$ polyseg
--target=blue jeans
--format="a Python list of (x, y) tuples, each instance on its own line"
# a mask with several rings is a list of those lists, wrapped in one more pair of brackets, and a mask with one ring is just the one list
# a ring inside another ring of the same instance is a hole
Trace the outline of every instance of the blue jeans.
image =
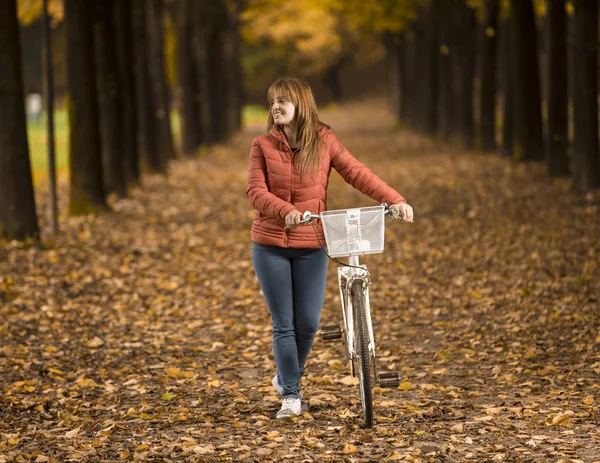
[(266, 246), (252, 243), (252, 262), (272, 317), (274, 354), (279, 384), (283, 389), (283, 398), (298, 398), (300, 393), (300, 380), (304, 371), (304, 366), (312, 345), (315, 334), (318, 328), (324, 297), (328, 260), (326, 254), (320, 249), (300, 249)]

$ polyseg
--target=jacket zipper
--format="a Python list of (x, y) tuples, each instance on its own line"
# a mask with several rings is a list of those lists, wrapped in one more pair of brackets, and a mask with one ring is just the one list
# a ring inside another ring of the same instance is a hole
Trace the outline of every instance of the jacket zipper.
[[(294, 155), (291, 149), (288, 144), (286, 147), (289, 153), (291, 158), (290, 169), (291, 177), (290, 184), (291, 188), (290, 195), (290, 203), (293, 204), (294, 202)], [(284, 241), (284, 247), (289, 247), (288, 242), (288, 230), (285, 230)]]

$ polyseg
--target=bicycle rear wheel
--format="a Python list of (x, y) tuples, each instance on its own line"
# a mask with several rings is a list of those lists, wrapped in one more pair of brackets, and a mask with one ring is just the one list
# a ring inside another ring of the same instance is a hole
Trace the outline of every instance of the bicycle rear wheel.
[(363, 292), (363, 282), (358, 280), (353, 283), (352, 290), (352, 297), (354, 328), (354, 337), (355, 351), (357, 363), (361, 401), (365, 426), (369, 428), (373, 426), (373, 412), (372, 389), (373, 384), (370, 353), (368, 348), (369, 340), (365, 309), (365, 296)]

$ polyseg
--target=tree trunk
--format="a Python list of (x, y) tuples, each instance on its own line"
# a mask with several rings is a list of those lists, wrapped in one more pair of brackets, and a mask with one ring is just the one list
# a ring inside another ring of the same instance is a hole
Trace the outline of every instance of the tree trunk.
[(411, 109), (413, 105), (412, 102), (414, 96), (412, 92), (413, 89), (414, 73), (412, 66), (413, 61), (412, 56), (414, 52), (414, 35), (411, 30), (406, 30), (403, 35), (403, 40), (400, 51), (399, 59), (399, 63), (401, 78), (400, 87), (400, 120), (406, 124), (411, 124)]
[(98, 90), (101, 141), (103, 160), (103, 175), (106, 192), (113, 192), (122, 197), (127, 196), (127, 187), (122, 142), (122, 131), (123, 127), (121, 101), (121, 90), (118, 75), (115, 71), (118, 67), (117, 52), (115, 40), (114, 11), (115, 0), (105, 0), (93, 4), (95, 15), (94, 27), (95, 39), (95, 49)]
[(473, 147), (475, 142), (475, 126), (473, 102), (474, 90), (475, 66), (475, 53), (474, 42), (476, 35), (476, 22), (473, 9), (461, 4), (460, 21), (459, 29), (460, 33), (460, 39), (458, 63), (459, 63), (458, 71), (459, 87), (458, 91), (459, 99), (458, 103), (456, 107), (458, 111), (456, 115), (460, 125), (460, 131), (461, 141), (464, 148), (469, 149)]
[(502, 143), (501, 152), (504, 157), (512, 157), (514, 141), (513, 132), (514, 125), (513, 120), (513, 73), (512, 58), (513, 52), (512, 39), (512, 35), (509, 15), (502, 20), (500, 31), (500, 35), (502, 51), (501, 56), (502, 92), (503, 97), (502, 120)]
[(338, 103), (342, 100), (341, 77), (341, 61), (336, 62), (331, 64), (325, 71), (323, 77), (323, 82), (329, 90), (332, 101)]
[(176, 50), (177, 64), (177, 78), (179, 90), (180, 130), (181, 149), (184, 155), (191, 155), (196, 153), (201, 141), (199, 107), (197, 100), (199, 92), (197, 79), (196, 62), (193, 51), (192, 40), (192, 11), (191, 0), (181, 0), (172, 3), (172, 15), (175, 26), (177, 46)]
[(574, 113), (574, 136), (573, 140), (574, 176), (574, 187), (576, 191), (585, 192), (600, 187), (600, 164), (598, 140), (598, 6), (597, 0), (575, 0), (575, 24), (573, 74), (573, 78), (575, 82), (573, 107)]
[(137, 133), (135, 84), (132, 31), (132, 13), (130, 0), (117, 0), (115, 4), (116, 37), (117, 43), (119, 85), (121, 89), (121, 116), (122, 124), (120, 149), (122, 154), (128, 184), (134, 186), (140, 184), (140, 166)]
[(514, 97), (513, 101), (514, 125), (514, 136), (513, 157), (514, 161), (531, 160), (540, 161), (544, 159), (544, 151), (541, 110), (540, 79), (539, 80), (537, 37), (532, 0), (510, 0), (513, 49), (513, 58), (512, 63), (514, 67), (513, 80)]
[(439, 22), (441, 18), (438, 16), (439, 10), (438, 0), (433, 0), (432, 4), (429, 9), (429, 15), (427, 40), (428, 42), (427, 46), (428, 60), (427, 66), (426, 111), (426, 132), (431, 135), (436, 135), (439, 128), (439, 87), (438, 83), (439, 77)]
[[(453, 29), (451, 21), (446, 20), (441, 22), (440, 37), (439, 72), (439, 112), (440, 116), (439, 123), (439, 132), (442, 140), (449, 141), (453, 136), (455, 128), (454, 110), (455, 100), (455, 93), (453, 87), (453, 62), (456, 52), (455, 42), (453, 39)], [(446, 10), (442, 10), (440, 14), (446, 14)]]
[(173, 144), (173, 139), (170, 120), (170, 112), (169, 93), (165, 70), (164, 44), (163, 21), (163, 7), (162, 0), (151, 0), (148, 9), (148, 36), (150, 48), (149, 51), (149, 60), (151, 80), (156, 103), (155, 120), (155, 125), (157, 129), (158, 147), (161, 158), (165, 163), (169, 159), (175, 158), (175, 152)]
[(496, 59), (497, 37), (499, 10), (499, 0), (492, 0), (485, 4), (485, 17), (483, 27), (481, 68), (480, 111), (481, 149), (485, 151), (495, 151), (496, 143), (495, 130), (496, 126), (495, 122), (496, 106)]
[(205, 7), (206, 14), (203, 25), (206, 31), (204, 43), (205, 48), (206, 66), (207, 99), (209, 107), (211, 134), (210, 132), (210, 142), (222, 142), (232, 133), (228, 123), (227, 110), (231, 97), (227, 82), (225, 55), (225, 41), (228, 28), (227, 13), (222, 0), (218, 0)]
[(385, 66), (388, 104), (391, 112), (395, 120), (401, 121), (401, 92), (402, 68), (403, 64), (400, 58), (400, 51), (402, 38), (401, 34), (385, 33), (382, 37), (382, 42), (385, 49)]
[(241, 55), (242, 41), (240, 27), (240, 14), (242, 10), (242, 0), (233, 0), (234, 8), (231, 17), (231, 40), (232, 44), (231, 65), (231, 83), (230, 87), (231, 99), (232, 104), (230, 110), (232, 118), (231, 123), (232, 130), (238, 130), (242, 128), (242, 112), (244, 95), (242, 70), (241, 61)]
[(201, 2), (197, 2), (192, 0), (190, 4), (191, 9), (190, 13), (192, 25), (191, 31), (192, 37), (192, 52), (196, 77), (196, 83), (197, 93), (194, 99), (199, 119), (198, 133), (201, 134), (200, 143), (212, 143), (218, 140), (212, 128), (217, 124), (212, 117), (212, 110), (209, 95), (210, 93), (208, 81), (209, 68), (208, 61), (208, 54), (209, 46), (207, 43), (209, 39), (208, 27), (205, 23), (211, 21), (210, 10), (207, 12), (207, 6)]
[(411, 100), (410, 114), (411, 118), (411, 125), (416, 129), (423, 132), (427, 131), (427, 94), (428, 86), (427, 81), (429, 56), (422, 51), (427, 49), (428, 41), (428, 25), (425, 21), (425, 11), (421, 10), (418, 18), (413, 24), (412, 30), (413, 34), (413, 47), (411, 55), (412, 61), (411, 65), (413, 72), (413, 78), (411, 88), (412, 95)]
[(569, 147), (568, 132), (569, 117), (568, 112), (568, 78), (566, 33), (567, 29), (565, 6), (565, 0), (548, 0), (547, 7), (547, 44), (548, 48), (547, 77), (548, 81), (547, 100), (547, 131), (548, 135), (547, 146), (547, 153), (548, 171), (551, 176), (564, 176), (570, 174), (568, 151)]
[(35, 205), (27, 136), (23, 93), (19, 27), (15, 0), (0, 0), (0, 165), (0, 238), (13, 239), (39, 238), (39, 231)]
[(142, 162), (146, 170), (153, 173), (162, 173), (166, 171), (166, 163), (159, 148), (156, 121), (155, 117), (156, 111), (156, 100), (152, 86), (148, 56), (147, 11), (147, 2), (144, 0), (132, 2), (133, 14), (133, 29), (135, 80), (137, 125), (138, 131), (138, 144)]
[(67, 27), (67, 57), (69, 133), (70, 177), (70, 194), (69, 215), (79, 215), (108, 210), (103, 183), (101, 150), (98, 115), (98, 105), (96, 87), (96, 74), (94, 62), (94, 55), (92, 9), (86, 0), (65, 0), (65, 15)]

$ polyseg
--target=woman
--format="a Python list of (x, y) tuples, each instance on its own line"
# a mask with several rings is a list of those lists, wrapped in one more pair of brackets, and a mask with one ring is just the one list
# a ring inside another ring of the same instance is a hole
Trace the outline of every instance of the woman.
[(352, 186), (380, 203), (387, 203), (406, 221), (412, 221), (413, 211), (404, 198), (350, 154), (338, 139), (330, 127), (318, 119), (316, 103), (311, 89), (306, 82), (295, 78), (283, 78), (274, 82), (268, 90), (270, 108), (267, 134), (254, 139), (250, 152), (247, 195), (255, 211), (251, 232), (253, 265), (272, 317), (274, 354), (277, 371), (271, 382), (284, 400), (276, 418), (283, 418), (300, 414), (309, 407), (300, 397), (300, 382), (319, 322), (324, 296), (327, 268), (327, 257), (320, 247), (325, 242), (322, 226), (316, 221), (318, 239), (311, 227), (298, 227), (304, 211), (316, 213), (326, 210), (326, 198), (329, 174), (332, 167)]

